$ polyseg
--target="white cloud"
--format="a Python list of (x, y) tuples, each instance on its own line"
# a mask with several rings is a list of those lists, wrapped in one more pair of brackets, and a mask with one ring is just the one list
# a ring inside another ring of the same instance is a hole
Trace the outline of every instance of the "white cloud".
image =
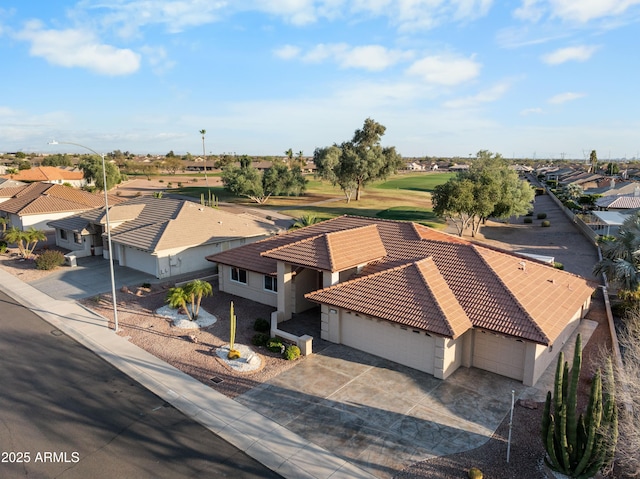
[[(393, 49), (389, 49), (380, 45), (349, 46), (346, 42), (336, 44), (319, 44), (308, 51), (301, 56), (302, 60), (309, 63), (319, 63), (330, 60), (335, 62), (342, 68), (354, 68), (363, 69), (371, 71), (382, 71), (400, 62), (410, 60), (413, 56), (413, 52)], [(293, 53), (294, 47), (283, 47), (288, 49), (280, 53), (283, 54)]]
[(486, 90), (481, 91), (475, 95), (470, 96), (453, 100), (446, 101), (443, 106), (450, 108), (470, 108), (485, 103), (490, 103), (498, 100), (508, 91), (511, 86), (511, 82), (502, 82)]
[(564, 93), (558, 94), (548, 99), (548, 103), (553, 104), (561, 104), (566, 102), (571, 101), (584, 97), (585, 95), (584, 93), (566, 92)]
[(583, 62), (589, 59), (596, 51), (599, 47), (583, 45), (582, 46), (578, 46), (562, 48), (543, 56), (542, 61), (550, 65), (558, 65), (570, 61), (578, 61)]
[(407, 70), (407, 74), (418, 76), (428, 83), (443, 85), (456, 85), (473, 79), (479, 75), (481, 65), (472, 59), (456, 57), (449, 55), (436, 55), (422, 58), (413, 63)]
[(565, 21), (584, 23), (594, 20), (623, 15), (633, 6), (640, 4), (640, 0), (527, 0), (523, 0), (521, 7), (514, 11), (514, 16), (521, 19), (536, 22), (543, 18), (545, 14), (552, 18), (558, 18)]
[(539, 114), (543, 113), (543, 112), (542, 108), (536, 107), (532, 108), (528, 108), (521, 111), (520, 114), (522, 116), (527, 116), (533, 114)]
[(351, 8), (354, 13), (362, 13), (372, 16), (385, 16), (389, 18), (390, 22), (405, 31), (413, 31), (433, 28), (441, 24), (452, 21), (467, 21), (476, 19), (486, 15), (494, 0), (355, 0)]
[(140, 55), (129, 49), (120, 49), (110, 45), (100, 43), (91, 32), (79, 29), (45, 30), (39, 21), (30, 21), (23, 30), (15, 34), (17, 38), (31, 43), (30, 54), (37, 57), (42, 57), (52, 64), (67, 67), (77, 67), (86, 68), (99, 74), (113, 76), (130, 74), (138, 70), (140, 65)]
[(300, 53), (300, 48), (292, 45), (285, 45), (273, 51), (275, 56), (284, 60), (289, 60), (297, 57)]
[(146, 59), (156, 74), (160, 75), (171, 69), (175, 66), (176, 62), (168, 59), (167, 51), (162, 47), (143, 46), (140, 50), (144, 54)]

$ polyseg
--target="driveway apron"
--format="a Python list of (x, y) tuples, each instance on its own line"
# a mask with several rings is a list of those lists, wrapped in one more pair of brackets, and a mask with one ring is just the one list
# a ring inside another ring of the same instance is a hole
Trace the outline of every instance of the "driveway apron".
[(476, 448), (488, 440), (509, 411), (513, 389), (517, 398), (526, 388), (520, 382), (473, 368), (461, 368), (444, 382), (432, 376), (342, 345), (331, 345), (288, 371), (236, 398), (238, 402), (256, 411), (316, 444), (381, 478), (388, 478), (417, 461)]

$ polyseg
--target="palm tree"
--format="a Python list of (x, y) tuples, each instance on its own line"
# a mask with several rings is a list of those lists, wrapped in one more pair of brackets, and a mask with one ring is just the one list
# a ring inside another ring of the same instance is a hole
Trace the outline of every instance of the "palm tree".
[(11, 222), (10, 221), (9, 219), (4, 217), (0, 217), (0, 226), (2, 230), (2, 234), (3, 236), (7, 229), (7, 225)]
[(203, 129), (198, 132), (202, 135), (203, 152), (204, 164), (204, 169), (205, 183), (208, 188), (207, 171), (206, 158), (205, 139), (206, 131), (207, 130)]
[(18, 247), (18, 251), (20, 251), (20, 256), (26, 259), (27, 257), (27, 246), (25, 234), (22, 230), (14, 226), (13, 226), (7, 230), (4, 235), (4, 239), (9, 243), (15, 243)]
[(640, 213), (636, 213), (624, 221), (615, 237), (609, 237), (599, 240), (603, 259), (596, 263), (593, 270), (595, 275), (606, 274), (608, 280), (619, 287), (618, 296), (624, 299), (640, 299)]
[(213, 292), (211, 284), (205, 281), (196, 279), (186, 284), (184, 289), (191, 302), (191, 312), (192, 310), (194, 320), (198, 318), (202, 296), (211, 296)]
[(38, 242), (47, 240), (47, 237), (44, 231), (40, 230), (36, 230), (34, 227), (30, 227), (25, 233), (25, 240), (27, 244), (27, 258), (31, 257), (36, 247)]
[(296, 220), (290, 228), (290, 229), (294, 229), (301, 228), (315, 224), (322, 221), (313, 214), (308, 214), (298, 217)]
[(187, 301), (189, 298), (189, 296), (183, 287), (174, 287), (170, 288), (165, 299), (165, 302), (168, 303), (170, 307), (178, 309), (178, 308), (182, 308), (185, 312), (189, 320), (193, 321), (194, 319), (192, 315), (187, 306)]

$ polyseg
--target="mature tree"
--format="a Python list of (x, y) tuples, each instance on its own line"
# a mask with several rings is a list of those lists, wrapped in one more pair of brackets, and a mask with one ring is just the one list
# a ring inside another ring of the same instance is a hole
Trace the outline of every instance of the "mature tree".
[(72, 166), (72, 162), (70, 158), (67, 154), (54, 154), (48, 156), (42, 160), (41, 165), (44, 166), (53, 166), (57, 167), (62, 166)]
[(20, 151), (15, 153), (15, 158), (20, 159), (25, 159), (27, 155), (24, 152)]
[(289, 162), (293, 159), (293, 152), (292, 148), (290, 148), (284, 152), (286, 157)]
[(606, 174), (610, 176), (617, 175), (619, 172), (619, 167), (617, 162), (609, 162), (607, 165), (606, 170)]
[(223, 169), (232, 164), (236, 161), (236, 159), (234, 155), (223, 153), (216, 161), (214, 164), (214, 167), (219, 169)]
[(464, 231), (471, 223), (476, 213), (475, 195), (476, 189), (474, 184), (471, 180), (458, 176), (451, 179), (447, 182), (441, 185), (436, 186), (432, 194), (433, 209), (434, 213), (452, 221), (455, 226), (459, 236), (462, 236)]
[(30, 162), (26, 160), (19, 162), (18, 167), (19, 170), (26, 170), (31, 169), (32, 166)]
[(38, 242), (46, 240), (46, 234), (41, 230), (37, 230), (32, 227), (25, 231), (23, 231), (18, 228), (13, 226), (4, 233), (4, 237), (7, 242), (16, 244), (20, 254), (24, 259), (29, 259), (33, 253)]
[(167, 158), (162, 162), (163, 166), (168, 173), (172, 175), (175, 175), (177, 171), (183, 167), (183, 161), (176, 157), (170, 157), (172, 158)]
[[(148, 180), (150, 180), (152, 175), (154, 175), (158, 173), (158, 169), (157, 165), (153, 162), (149, 163), (145, 163), (139, 168), (142, 173), (146, 176)], [(176, 157), (171, 157), (166, 159), (171, 161), (171, 158), (175, 158)]]
[(606, 274), (608, 280), (619, 288), (618, 296), (625, 300), (634, 301), (640, 300), (640, 254), (640, 213), (635, 213), (626, 219), (620, 227), (615, 237), (607, 237), (599, 241), (602, 258), (594, 267), (594, 275)]
[(370, 118), (366, 118), (363, 128), (356, 130), (351, 141), (344, 142), (340, 145), (335, 144), (331, 147), (317, 148), (314, 153), (314, 160), (320, 177), (340, 186), (349, 201), (351, 197), (350, 191), (355, 187), (355, 199), (359, 200), (364, 187), (372, 181), (385, 178), (396, 172), (402, 166), (402, 157), (396, 152), (395, 147), (382, 147), (379, 143), (387, 128)]
[[(96, 188), (100, 190), (104, 190), (103, 166), (103, 162), (101, 158), (96, 156), (86, 156), (79, 162), (78, 167), (84, 172), (84, 178), (90, 183), (95, 181)], [(106, 189), (109, 190), (122, 181), (120, 171), (116, 165), (110, 162), (105, 162), (106, 168), (106, 180), (107, 182)]]
[(222, 179), (225, 189), (236, 195), (245, 196), (259, 204), (263, 204), (273, 195), (300, 195), (306, 190), (306, 181), (299, 168), (291, 168), (282, 161), (276, 161), (263, 174), (252, 166), (250, 158), (245, 155), (240, 159), (240, 168), (230, 164), (223, 170)]
[(598, 164), (598, 160), (596, 150), (592, 150), (590, 154), (590, 158), (591, 172), (594, 173), (597, 171)]
[(471, 227), (472, 237), (476, 234), (480, 226), (487, 218), (492, 217), (504, 219), (512, 216), (526, 214), (534, 197), (534, 191), (527, 182), (519, 179), (517, 173), (509, 167), (499, 154), (494, 154), (485, 150), (477, 152), (477, 158), (472, 164), (468, 171), (463, 171), (446, 183), (435, 188), (432, 196), (432, 200), (435, 213), (453, 221), (460, 236), (467, 227)]
[(202, 280), (196, 279), (186, 284), (184, 289), (191, 303), (192, 319), (196, 320), (199, 314), (201, 301), (204, 296), (213, 296), (213, 290), (211, 284)]
[(164, 156), (167, 158), (174, 157), (176, 156), (173, 150), (171, 150)]

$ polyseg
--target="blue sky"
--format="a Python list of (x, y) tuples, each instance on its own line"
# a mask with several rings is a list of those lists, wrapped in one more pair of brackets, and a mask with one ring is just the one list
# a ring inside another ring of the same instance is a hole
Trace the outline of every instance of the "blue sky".
[(251, 0), (57, 0), (4, 0), (0, 5), (0, 57), (2, 61), (2, 94), (0, 98), (0, 151), (50, 152), (81, 151), (68, 146), (48, 146), (51, 140), (77, 142), (104, 153), (118, 149), (138, 153), (202, 153), (200, 130), (206, 129), (205, 149), (209, 153), (282, 155), (289, 147), (310, 156), (315, 148), (349, 140), (368, 116), (388, 127), (382, 144), (395, 146), (403, 156), (468, 156), (484, 148), (507, 157), (582, 158), (595, 148), (600, 159), (640, 156), (639, 46), (640, 0)]

